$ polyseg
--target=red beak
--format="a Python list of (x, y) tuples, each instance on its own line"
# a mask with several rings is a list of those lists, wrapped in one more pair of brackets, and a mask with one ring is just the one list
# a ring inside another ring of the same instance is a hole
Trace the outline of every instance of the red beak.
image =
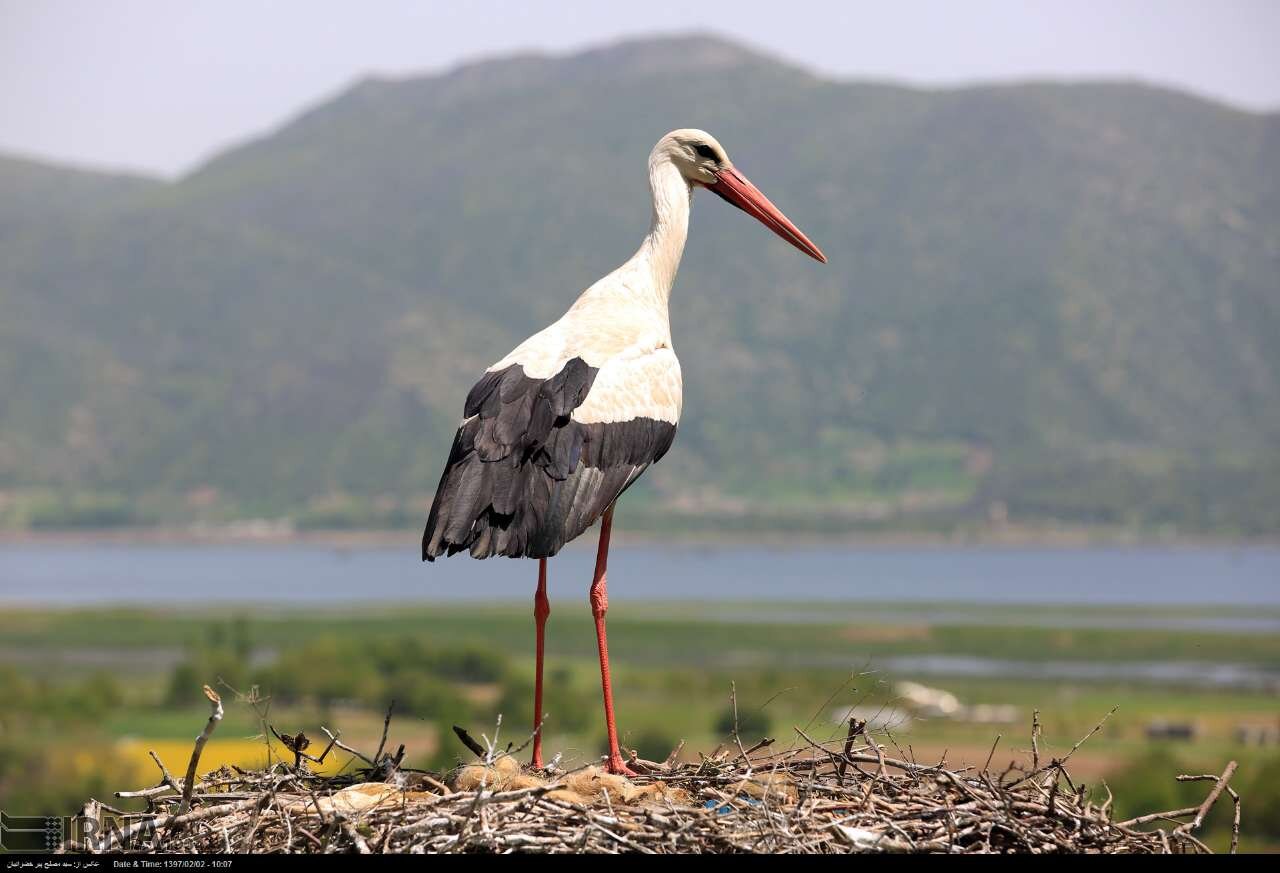
[(823, 263), (827, 262), (825, 255), (757, 188), (732, 166), (717, 172), (717, 181), (705, 187), (726, 201), (744, 211), (772, 230), (780, 237), (811, 257)]

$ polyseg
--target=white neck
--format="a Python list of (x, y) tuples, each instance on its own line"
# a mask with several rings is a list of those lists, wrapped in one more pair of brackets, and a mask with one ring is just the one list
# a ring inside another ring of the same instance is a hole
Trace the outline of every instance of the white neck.
[(653, 205), (650, 230), (636, 253), (624, 264), (586, 290), (574, 305), (574, 309), (592, 305), (596, 300), (621, 298), (639, 303), (648, 309), (657, 310), (665, 322), (668, 302), (687, 236), (692, 188), (679, 171), (666, 157), (654, 155), (650, 160), (649, 170)]
[(663, 156), (651, 160), (649, 170), (652, 199), (652, 217), (649, 231), (639, 250), (627, 265), (646, 269), (652, 283), (652, 290), (657, 300), (665, 307), (673, 285), (687, 238), (692, 190), (690, 185), (674, 164)]

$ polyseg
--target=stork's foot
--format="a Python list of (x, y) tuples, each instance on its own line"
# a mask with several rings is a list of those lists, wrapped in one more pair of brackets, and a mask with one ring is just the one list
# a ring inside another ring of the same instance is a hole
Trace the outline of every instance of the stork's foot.
[(624, 763), (620, 754), (614, 752), (609, 758), (605, 766), (606, 772), (611, 774), (629, 777), (637, 777), (639, 774), (632, 770)]

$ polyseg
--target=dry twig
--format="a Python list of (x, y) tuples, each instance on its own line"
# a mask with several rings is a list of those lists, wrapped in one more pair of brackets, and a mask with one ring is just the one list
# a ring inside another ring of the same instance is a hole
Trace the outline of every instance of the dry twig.
[(180, 817), (189, 810), (195, 786), (197, 769), (202, 752), (209, 738), (223, 717), (223, 708), (220, 696), (207, 685), (202, 688), (211, 705), (211, 713), (203, 731), (196, 740), (188, 766), (183, 786), (182, 799), (176, 814)]

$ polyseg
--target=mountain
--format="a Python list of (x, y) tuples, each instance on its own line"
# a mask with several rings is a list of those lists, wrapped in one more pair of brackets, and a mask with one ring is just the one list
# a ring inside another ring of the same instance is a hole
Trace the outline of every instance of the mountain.
[(827, 80), (713, 37), (633, 41), (566, 57), (525, 56), (477, 62), (438, 76), (368, 80), (173, 183), (105, 176), (0, 159), (0, 511), (11, 525), (164, 521), (288, 514), (306, 524), (416, 523), (435, 484), (467, 389), (486, 365), (564, 310), (582, 289), (630, 255), (648, 226), (645, 155), (662, 132), (686, 125), (712, 130), (742, 169), (829, 254), (829, 266), (814, 265), (715, 198), (696, 197), (690, 240), (672, 302), (673, 334), (686, 376), (685, 416), (674, 449), (629, 502), (633, 525), (822, 529), (973, 525), (986, 517), (1243, 533), (1280, 531), (1280, 114), (1244, 113), (1176, 92), (1131, 84), (1023, 85), (937, 91)]

